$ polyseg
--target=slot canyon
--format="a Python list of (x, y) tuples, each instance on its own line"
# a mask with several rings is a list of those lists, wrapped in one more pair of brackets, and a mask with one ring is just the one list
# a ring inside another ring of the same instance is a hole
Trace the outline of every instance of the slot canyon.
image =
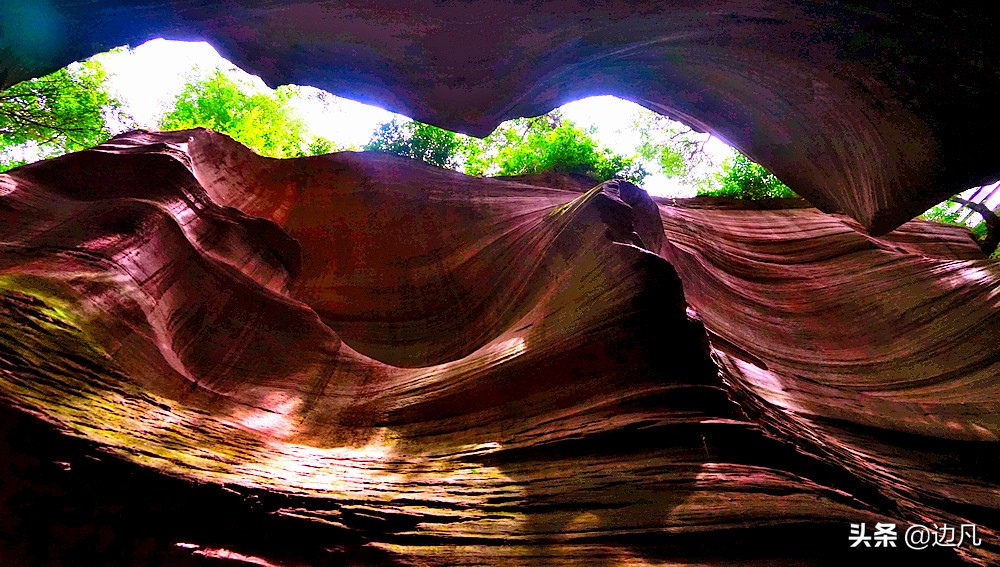
[[(212, 130), (125, 132), (100, 146), (0, 172), (0, 563), (7, 565), (694, 565), (1000, 565), (1000, 261), (988, 258), (967, 229), (914, 218), (952, 194), (1000, 179), (997, 18), (966, 5), (942, 3), (724, 0), (507, 2), (147, 0), (13, 2), (0, 6), (0, 89), (102, 51), (158, 37), (204, 41), (269, 84), (311, 85), (467, 134), (485, 136), (504, 119), (536, 115), (592, 94), (615, 94), (725, 140), (779, 177), (804, 199), (663, 198), (620, 179), (595, 184), (573, 176), (474, 177), (393, 155), (352, 151), (288, 159), (267, 158)], [(907, 546), (902, 536), (910, 526), (976, 526), (977, 544)], [(897, 525), (893, 547), (851, 547), (851, 525)]]

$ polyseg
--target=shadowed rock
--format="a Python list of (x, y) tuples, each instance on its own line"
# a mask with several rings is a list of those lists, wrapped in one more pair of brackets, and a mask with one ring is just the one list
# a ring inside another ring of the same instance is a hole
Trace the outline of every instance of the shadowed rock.
[(880, 2), (875, 9), (867, 2), (729, 0), (721, 2), (686, 1), (550, 2), (543, 5), (502, 1), (449, 3), (433, 2), (173, 2), (161, 1), (93, 3), (15, 0), (5, 4), (0, 19), (0, 87), (52, 71), (68, 63), (126, 43), (134, 45), (154, 37), (209, 41), (225, 56), (274, 85), (286, 83), (314, 85), (343, 96), (377, 104), (427, 122), (481, 136), (505, 119), (539, 114), (577, 98), (601, 93), (621, 96), (720, 137), (765, 166), (820, 209), (848, 213), (874, 234), (884, 234), (952, 194), (1000, 177), (993, 149), (994, 133), (1000, 129), (1000, 111), (994, 101), (1000, 79), (993, 66), (1000, 53), (992, 37), (997, 21), (977, 8), (947, 3)]
[[(882, 238), (868, 236), (850, 219), (794, 204), (744, 211), (703, 200), (655, 202), (633, 185), (616, 180), (582, 191), (467, 176), (388, 155), (349, 152), (283, 161), (259, 157), (223, 135), (197, 131), (125, 134), (100, 147), (0, 174), (0, 392), (6, 404), (2, 439), (11, 455), (0, 500), (0, 556), (12, 562), (173, 562), (229, 553), (280, 564), (378, 563), (579, 565), (671, 562), (842, 563), (851, 557), (849, 523), (978, 524), (980, 547), (877, 550), (887, 556), (987, 565), (997, 562), (998, 368), (997, 307), (1000, 271), (964, 229), (914, 221)], [(44, 514), (23, 505), (55, 485)], [(165, 503), (135, 498), (143, 488), (165, 493)], [(111, 511), (88, 518), (89, 497)], [(206, 505), (213, 513), (188, 524), (183, 519)]]

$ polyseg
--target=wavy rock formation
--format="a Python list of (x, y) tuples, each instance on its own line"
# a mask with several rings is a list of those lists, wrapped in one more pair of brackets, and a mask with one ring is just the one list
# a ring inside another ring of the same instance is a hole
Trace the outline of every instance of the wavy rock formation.
[[(795, 202), (767, 210), (747, 210), (722, 201), (658, 201), (626, 182), (555, 188), (509, 179), (474, 178), (385, 154), (343, 153), (290, 160), (261, 158), (223, 135), (199, 130), (169, 133), (130, 132), (94, 149), (26, 166), (0, 176), (0, 393), (6, 403), (0, 438), (8, 456), (0, 498), (0, 555), (10, 563), (193, 563), (219, 557), (259, 564), (597, 565), (687, 563), (841, 564), (900, 555), (942, 564), (995, 564), (1000, 558), (998, 507), (1000, 264), (984, 258), (967, 230), (914, 220), (881, 239), (865, 235), (855, 221)], [(910, 524), (977, 524), (981, 546), (850, 550), (848, 525), (859, 522)]]
[(884, 234), (949, 196), (1000, 177), (992, 146), (1000, 117), (994, 94), (1000, 90), (1000, 75), (993, 69), (1000, 51), (992, 36), (998, 21), (972, 4), (940, 3), (787, 0), (548, 2), (542, 4), (499, 0), (469, 2), (391, 1), (243, 1), (163, 0), (84, 2), (65, 0), (7, 0), (0, 18), (0, 88), (57, 69), (68, 63), (123, 44), (135, 45), (153, 37), (210, 41), (225, 56), (272, 84), (308, 84), (445, 127), (483, 136), (504, 119), (541, 114), (565, 102), (593, 94), (616, 94), (720, 137), (765, 166), (820, 209), (850, 214), (873, 234)]

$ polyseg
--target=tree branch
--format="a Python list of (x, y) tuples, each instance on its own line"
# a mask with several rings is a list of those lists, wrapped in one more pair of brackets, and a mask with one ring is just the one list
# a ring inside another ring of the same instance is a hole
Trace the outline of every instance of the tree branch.
[(952, 197), (953, 201), (960, 203), (982, 216), (987, 227), (987, 233), (978, 243), (980, 247), (987, 256), (992, 255), (1000, 245), (1000, 217), (992, 210), (983, 203), (973, 202), (960, 197)]

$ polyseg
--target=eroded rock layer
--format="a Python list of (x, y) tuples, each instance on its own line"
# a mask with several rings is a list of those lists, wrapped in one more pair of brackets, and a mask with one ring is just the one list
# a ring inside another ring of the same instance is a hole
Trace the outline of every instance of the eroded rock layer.
[(95, 2), (10, 0), (0, 12), (0, 89), (122, 44), (135, 45), (153, 37), (209, 41), (234, 62), (273, 84), (307, 84), (378, 105), (448, 128), (484, 136), (503, 119), (540, 114), (573, 99), (596, 94), (619, 95), (721, 137), (773, 171), (793, 189), (826, 212), (847, 212), (874, 234), (884, 234), (952, 194), (1000, 177), (993, 142), (1000, 120), (994, 94), (1000, 90), (1000, 76), (994, 68), (1000, 52), (992, 37), (997, 19), (970, 4), (938, 3), (783, 0), (552, 2), (313, 1), (223, 2), (160, 0)]
[(277, 564), (636, 564), (752, 561), (786, 564), (844, 561), (850, 523), (977, 524), (982, 545), (909, 551), (902, 544), (881, 554), (915, 554), (938, 563), (989, 564), (999, 560), (997, 468), (1000, 265), (981, 254), (967, 230), (914, 221), (882, 238), (866, 236), (854, 221), (795, 203), (771, 210), (747, 210), (703, 200), (656, 202), (625, 181), (559, 189), (511, 180), (475, 178), (391, 156), (350, 152), (284, 161), (262, 158), (222, 135), (200, 131), (126, 134), (98, 148), (22, 167), (0, 177), (0, 393), (6, 402), (3, 441), (10, 458), (0, 499), (0, 554), (18, 562), (181, 562), (221, 556)]

